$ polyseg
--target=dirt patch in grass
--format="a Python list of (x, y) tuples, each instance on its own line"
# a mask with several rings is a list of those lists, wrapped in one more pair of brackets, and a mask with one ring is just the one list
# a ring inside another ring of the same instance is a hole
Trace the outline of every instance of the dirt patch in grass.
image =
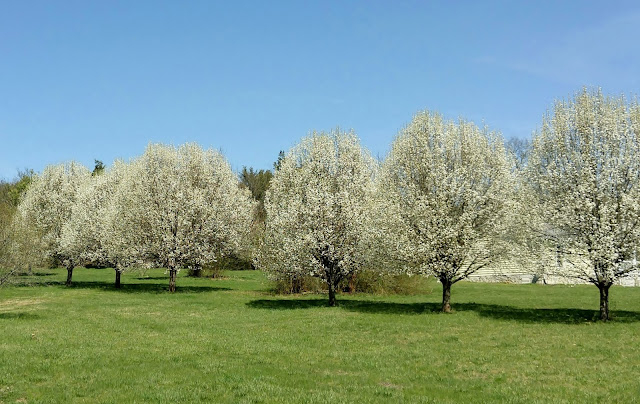
[(21, 309), (26, 308), (30, 306), (39, 305), (47, 300), (40, 298), (21, 298), (19, 299), (11, 299), (4, 301), (0, 301), (0, 311), (10, 311), (14, 309)]

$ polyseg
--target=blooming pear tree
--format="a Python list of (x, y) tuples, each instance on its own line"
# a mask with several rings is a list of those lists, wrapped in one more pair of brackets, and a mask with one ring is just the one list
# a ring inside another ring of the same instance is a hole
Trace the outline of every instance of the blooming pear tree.
[(67, 276), (66, 285), (71, 286), (73, 270), (79, 259), (78, 255), (69, 251), (64, 248), (62, 235), (65, 224), (70, 221), (78, 190), (90, 179), (90, 172), (86, 167), (74, 162), (64, 164), (52, 165), (45, 168), (41, 174), (34, 177), (18, 207), (16, 219), (18, 228), (23, 228), (28, 234), (32, 235), (31, 244), (36, 255), (42, 259), (54, 259), (62, 263), (67, 268)]
[(510, 196), (513, 190), (512, 165), (507, 157), (501, 137), (496, 133), (481, 129), (472, 123), (447, 121), (438, 113), (424, 112), (416, 115), (411, 122), (394, 141), (389, 155), (383, 164), (378, 183), (378, 211), (376, 228), (381, 239), (382, 250), (390, 260), (388, 268), (412, 273), (434, 275), (443, 287), (442, 312), (451, 311), (450, 298), (452, 285), (500, 258), (506, 250), (502, 237), (510, 209)]
[(585, 89), (572, 99), (557, 102), (552, 114), (546, 115), (541, 128), (535, 137), (526, 175), (530, 193), (531, 211), (538, 215), (531, 232), (550, 248), (559, 250), (565, 259), (565, 264), (550, 268), (556, 274), (573, 277), (594, 284), (600, 290), (600, 320), (609, 320), (609, 289), (614, 282), (637, 268), (635, 256), (640, 238), (640, 107), (637, 101), (628, 104), (624, 98), (605, 97), (600, 91), (592, 92)]
[(376, 170), (376, 163), (361, 146), (355, 134), (335, 131), (330, 133), (314, 133), (305, 138), (286, 155), (275, 172), (265, 199), (266, 219), (264, 239), (256, 260), (257, 266), (273, 276), (297, 277), (307, 275), (321, 278), (328, 286), (330, 307), (336, 305), (336, 290), (340, 281), (359, 270), (366, 261), (368, 249), (366, 233), (369, 218), (372, 183)]
[(200, 266), (228, 255), (237, 250), (251, 223), (253, 203), (248, 190), (240, 189), (238, 178), (220, 153), (212, 150), (204, 150), (195, 144), (187, 144), (177, 147), (154, 144), (148, 146), (143, 155), (126, 167), (108, 210), (108, 222), (104, 233), (109, 257), (123, 267), (143, 264), (160, 266), (168, 269), (170, 276), (170, 291), (175, 292), (177, 272), (182, 268)]
[(111, 169), (102, 171), (80, 185), (70, 218), (63, 227), (61, 245), (66, 254), (77, 257), (81, 260), (112, 267), (115, 271), (115, 287), (120, 288), (121, 284), (120, 280), (124, 267), (120, 265), (116, 256), (111, 254), (109, 232), (110, 205), (114, 194), (128, 167), (123, 161), (116, 161)]

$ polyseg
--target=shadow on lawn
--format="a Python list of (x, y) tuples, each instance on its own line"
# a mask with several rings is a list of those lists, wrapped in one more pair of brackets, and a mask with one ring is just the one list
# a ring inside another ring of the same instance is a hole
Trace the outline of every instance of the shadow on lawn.
[[(169, 284), (167, 278), (163, 278), (167, 282), (159, 283), (122, 283), (121, 288), (117, 289), (113, 282), (103, 282), (95, 281), (91, 282), (85, 281), (73, 281), (71, 286), (67, 287), (64, 281), (52, 281), (38, 282), (36, 286), (58, 286), (63, 288), (74, 289), (86, 288), (87, 289), (97, 289), (114, 292), (125, 293), (168, 293)], [(205, 285), (201, 286), (193, 286), (191, 285), (181, 286), (178, 281), (175, 293), (197, 293), (232, 290), (230, 288), (209, 286)], [(33, 284), (25, 284), (20, 286), (33, 286)]]
[(137, 280), (164, 280), (168, 281), (169, 277), (166, 275), (163, 276), (141, 276), (134, 278)]
[[(116, 289), (113, 283), (99, 282), (84, 282), (86, 281), (73, 282), (71, 288), (86, 288), (101, 289), (107, 291), (126, 293), (168, 293), (169, 284), (167, 278), (163, 278), (168, 282), (159, 283), (122, 283), (121, 288)], [(230, 290), (229, 288), (223, 287), (217, 287), (204, 285), (202, 286), (193, 286), (189, 285), (185, 286), (181, 286), (178, 281), (175, 293), (198, 293)]]
[(12, 319), (10, 320), (18, 319), (31, 320), (40, 318), (41, 317), (36, 314), (28, 312), (4, 312), (0, 313), (0, 320), (5, 319)]
[[(472, 311), (483, 317), (487, 317), (502, 320), (529, 323), (549, 323), (574, 324), (597, 321), (599, 314), (596, 310), (590, 310), (570, 308), (521, 308), (505, 305), (469, 303), (458, 303), (452, 305), (454, 312)], [(350, 300), (339, 300), (338, 305), (341, 309), (365, 313), (414, 315), (426, 313), (440, 314), (441, 305), (437, 303), (400, 303), (376, 301)], [(327, 307), (327, 299), (280, 299), (276, 300), (263, 299), (250, 301), (246, 304), (252, 308), (279, 310), (303, 309), (323, 307)], [(640, 322), (640, 312), (617, 310), (612, 312), (612, 321), (625, 323)]]
[(33, 276), (40, 277), (58, 275), (54, 272), (47, 272), (39, 271), (35, 271), (31, 274), (26, 274), (29, 276)]

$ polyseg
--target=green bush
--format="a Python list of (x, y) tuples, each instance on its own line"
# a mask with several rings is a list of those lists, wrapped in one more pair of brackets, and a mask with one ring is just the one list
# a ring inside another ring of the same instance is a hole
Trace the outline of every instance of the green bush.
[[(363, 270), (354, 275), (343, 280), (339, 286), (339, 290), (344, 293), (398, 294), (403, 295), (428, 294), (432, 292), (432, 287), (431, 283), (427, 277), (419, 276), (413, 276), (405, 274), (386, 274), (371, 270)], [(318, 278), (309, 276), (303, 276), (301, 277), (277, 279), (275, 282), (274, 291), (279, 294), (316, 293), (327, 293), (327, 284)]]
[(326, 284), (321, 279), (310, 276), (302, 276), (304, 277), (286, 278), (278, 279), (275, 281), (274, 290), (276, 294), (288, 294), (311, 293), (324, 293), (327, 291)]
[(364, 270), (359, 272), (352, 277), (344, 280), (341, 285), (341, 290), (352, 293), (392, 294), (410, 295), (431, 293), (432, 289), (428, 278), (421, 276), (413, 276), (406, 274), (391, 274), (370, 270)]
[(222, 277), (223, 272), (229, 270), (233, 271), (240, 270), (250, 270), (254, 269), (250, 260), (245, 259), (236, 255), (222, 258), (215, 262), (206, 264), (198, 271), (194, 269), (189, 269), (188, 272), (189, 276), (196, 277), (205, 277), (218, 278)]

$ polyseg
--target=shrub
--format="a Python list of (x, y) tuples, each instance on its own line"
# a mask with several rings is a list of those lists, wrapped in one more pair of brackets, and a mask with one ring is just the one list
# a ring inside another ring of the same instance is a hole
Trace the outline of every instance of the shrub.
[[(371, 270), (363, 270), (352, 276), (343, 280), (339, 285), (339, 290), (343, 293), (399, 294), (402, 295), (431, 294), (433, 286), (429, 278), (422, 276), (413, 276), (405, 274), (389, 274)], [(327, 288), (326, 284), (317, 278), (310, 276), (303, 276), (301, 277), (285, 277), (275, 280), (274, 291), (279, 294), (318, 293), (327, 293)]]
[(393, 294), (410, 295), (428, 293), (432, 293), (432, 286), (428, 278), (421, 276), (414, 276), (406, 274), (390, 274), (382, 272), (370, 270), (365, 270), (358, 273), (354, 276), (348, 279), (341, 285), (344, 292), (357, 293), (388, 294)]
[(300, 277), (275, 279), (274, 293), (281, 294), (317, 293), (326, 293), (327, 291), (326, 284), (321, 279), (310, 276), (302, 276)]

